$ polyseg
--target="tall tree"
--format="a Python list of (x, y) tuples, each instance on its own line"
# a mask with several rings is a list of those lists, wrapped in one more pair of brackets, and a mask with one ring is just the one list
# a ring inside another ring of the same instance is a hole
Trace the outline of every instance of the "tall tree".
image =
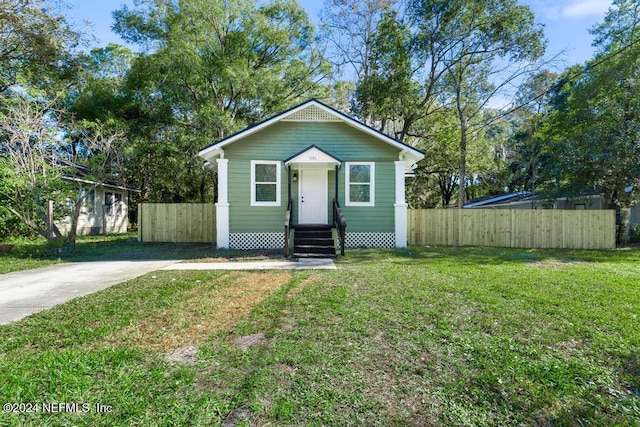
[(408, 116), (420, 95), (420, 89), (418, 83), (413, 79), (415, 70), (411, 57), (411, 30), (398, 20), (397, 11), (387, 10), (377, 25), (375, 33), (371, 35), (372, 42), (367, 60), (369, 69), (368, 74), (361, 77), (358, 81), (355, 94), (354, 105), (354, 111), (359, 117), (375, 126), (383, 132), (403, 140), (407, 133), (405, 126), (408, 122), (402, 119)]
[(543, 71), (532, 76), (521, 84), (516, 95), (516, 105), (521, 106), (512, 114), (510, 122), (512, 127), (509, 133), (501, 158), (507, 166), (503, 180), (504, 186), (510, 191), (536, 191), (542, 183), (541, 174), (546, 156), (543, 151), (544, 145), (544, 138), (540, 131), (544, 119), (550, 108), (548, 93), (559, 77), (555, 74), (548, 71)]
[[(434, 137), (431, 127), (439, 120), (437, 116), (441, 113), (456, 112), (459, 129), (457, 178), (444, 180), (451, 184), (457, 181), (459, 185), (458, 205), (463, 206), (466, 196), (468, 144), (483, 140), (484, 129), (495, 120), (495, 115), (485, 113), (492, 99), (509, 93), (515, 81), (534, 72), (545, 49), (542, 28), (534, 23), (534, 16), (528, 7), (519, 5), (515, 0), (411, 0), (406, 2), (406, 11), (403, 15), (387, 10), (367, 39), (367, 75), (362, 76), (357, 83), (356, 104), (358, 113), (379, 128), (391, 133), (398, 139), (424, 148), (430, 144), (425, 140)], [(436, 165), (424, 165), (427, 170), (443, 170)]]
[[(57, 129), (51, 125), (59, 114), (53, 102), (39, 100), (18, 95), (7, 100), (4, 111), (0, 115), (0, 133), (2, 140), (0, 147), (0, 197), (3, 206), (22, 222), (45, 238), (49, 237), (47, 202), (52, 199), (59, 206), (65, 205), (67, 194), (64, 183), (59, 179), (63, 172), (63, 165), (56, 161), (57, 151), (56, 137)], [(60, 232), (54, 228), (55, 235), (60, 238)]]
[(135, 59), (134, 53), (128, 48), (115, 44), (110, 44), (104, 47), (92, 49), (89, 53), (79, 55), (78, 62), (82, 64), (82, 70), (78, 73), (75, 84), (66, 91), (65, 103), (68, 111), (76, 120), (98, 121), (104, 123), (122, 120), (126, 117), (128, 110), (131, 106), (131, 101), (125, 85), (128, 74)]
[[(0, 197), (3, 207), (40, 235), (47, 238), (63, 237), (53, 221), (69, 215), (71, 219), (71, 228), (65, 240), (72, 248), (75, 244), (76, 231), (81, 208), (85, 202), (85, 195), (107, 181), (119, 176), (120, 161), (116, 156), (120, 150), (118, 135), (108, 133), (98, 124), (84, 121), (76, 123), (69, 121), (68, 114), (53, 100), (47, 100), (23, 90), (7, 99), (6, 107), (0, 115)], [(48, 201), (54, 202), (54, 217), (50, 216)], [(73, 178), (82, 170), (82, 182)]]
[[(640, 184), (640, 88), (638, 84), (640, 77), (640, 6), (633, 0), (616, 0), (606, 16), (604, 22), (593, 30), (598, 50), (596, 56), (583, 67), (577, 66), (565, 71), (553, 93), (553, 107), (545, 124), (545, 135), (548, 139), (548, 153), (553, 159), (546, 170), (548, 174), (547, 186), (554, 194), (575, 195), (588, 192), (602, 192), (609, 203), (619, 211), (633, 206), (640, 198), (637, 188)], [(624, 241), (628, 232), (623, 226), (619, 239)]]
[(330, 54), (333, 63), (341, 73), (347, 76), (353, 76), (354, 80), (362, 79), (372, 74), (371, 60), (373, 47), (373, 38), (377, 28), (379, 20), (383, 17), (383, 13), (390, 10), (400, 0), (325, 0), (323, 8), (320, 13), (320, 19), (323, 24), (322, 31), (322, 37), (329, 44)]
[[(459, 190), (458, 205), (462, 207), (466, 200), (466, 153), (469, 136), (473, 136), (473, 128), (483, 129), (485, 123), (483, 110), (491, 99), (509, 87), (514, 80), (535, 70), (535, 62), (544, 54), (545, 46), (542, 28), (534, 23), (534, 15), (527, 6), (518, 5), (515, 0), (413, 0), (409, 8), (409, 14), (417, 31), (416, 42), (425, 77), (423, 88), (424, 97), (418, 106), (428, 111), (437, 106), (435, 94), (444, 87), (444, 102), (455, 104), (460, 126), (460, 145)], [(447, 85), (441, 86), (443, 79), (448, 79)]]
[(57, 2), (44, 0), (0, 0), (0, 32), (1, 36), (0, 51), (0, 94), (16, 84), (45, 87), (55, 83), (61, 77), (68, 77), (75, 67), (74, 57), (71, 53), (80, 40), (80, 35), (68, 23), (65, 17), (56, 7)]
[(147, 175), (140, 178), (139, 186), (152, 200), (183, 201), (210, 197), (210, 174), (205, 173), (197, 156), (198, 149), (309, 97), (326, 97), (329, 91), (321, 83), (330, 73), (329, 64), (314, 46), (314, 31), (305, 13), (294, 1), (284, 0), (258, 4), (252, 1), (186, 0), (179, 2), (167, 0), (153, 0), (134, 10), (124, 8), (114, 13), (115, 28), (126, 40), (152, 48), (153, 52), (135, 59), (127, 81), (127, 89), (133, 102), (130, 133), (134, 146), (134, 157)]

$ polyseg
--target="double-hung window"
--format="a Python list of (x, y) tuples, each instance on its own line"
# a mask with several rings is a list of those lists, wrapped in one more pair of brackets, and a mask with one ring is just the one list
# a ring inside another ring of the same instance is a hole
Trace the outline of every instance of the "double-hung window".
[(105, 211), (107, 214), (120, 215), (121, 213), (123, 198), (123, 194), (115, 192), (108, 191), (104, 191), (104, 199)]
[(95, 212), (96, 208), (96, 193), (95, 189), (88, 191), (84, 189), (82, 191), (83, 202), (83, 206), (87, 212)]
[(375, 206), (375, 163), (371, 162), (346, 162), (345, 165), (345, 206)]
[(251, 162), (251, 206), (280, 206), (281, 180), (281, 166), (279, 161), (261, 161), (255, 160)]

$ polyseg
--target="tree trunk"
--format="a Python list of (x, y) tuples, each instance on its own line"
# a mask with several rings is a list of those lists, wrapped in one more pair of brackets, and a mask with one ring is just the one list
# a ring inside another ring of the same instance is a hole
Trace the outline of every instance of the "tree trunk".
[(82, 207), (83, 198), (81, 197), (75, 201), (71, 220), (71, 224), (68, 236), (68, 243), (70, 248), (75, 248), (77, 233), (77, 229), (81, 207)]
[[(49, 240), (49, 235), (48, 231), (46, 227), (42, 227), (34, 220), (30, 218), (23, 215), (19, 212), (10, 206), (4, 207), (18, 218), (26, 225), (36, 232), (42, 237)], [(55, 223), (52, 222), (52, 230), (51, 235), (54, 237), (60, 237), (61, 234)], [(47, 213), (46, 215), (41, 209), (39, 213), (38, 211), (38, 216), (42, 222), (46, 225), (48, 222)]]
[(459, 179), (459, 186), (458, 207), (463, 208), (466, 202), (466, 166), (467, 144), (467, 137), (468, 123), (466, 117), (461, 117), (460, 124), (461, 133), (460, 142), (460, 156)]
[(630, 220), (631, 208), (617, 208), (617, 213), (619, 216), (619, 224), (617, 230), (617, 236), (616, 240), (618, 244), (625, 245), (630, 242)]

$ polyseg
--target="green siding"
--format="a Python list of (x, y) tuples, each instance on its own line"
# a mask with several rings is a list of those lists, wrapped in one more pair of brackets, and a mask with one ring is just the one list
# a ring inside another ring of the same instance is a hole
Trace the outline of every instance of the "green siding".
[(376, 162), (375, 167), (375, 206), (347, 206), (344, 199), (345, 193), (345, 189), (344, 170), (341, 168), (339, 188), (340, 194), (340, 202), (347, 225), (347, 232), (394, 232), (395, 174), (395, 164), (392, 162)]
[[(394, 232), (395, 174), (395, 162), (398, 158), (399, 150), (343, 123), (325, 122), (280, 122), (225, 147), (225, 157), (229, 159), (229, 179), (230, 233), (251, 232), (279, 232), (284, 230), (284, 219), (287, 202), (287, 170), (283, 163), (281, 170), (281, 207), (262, 207), (250, 206), (250, 160), (284, 160), (314, 144), (344, 162), (351, 161), (375, 162), (375, 207), (359, 207), (345, 206), (345, 167), (339, 169), (339, 200), (348, 225), (347, 230), (351, 232)], [(332, 221), (332, 202), (335, 192), (335, 171), (328, 171), (328, 219)], [(293, 216), (294, 223), (298, 222), (298, 182), (292, 182)]]
[(230, 207), (230, 233), (249, 232), (279, 232), (284, 231), (284, 216), (286, 211), (287, 197), (287, 176), (285, 167), (281, 167), (281, 206), (251, 206), (251, 183), (250, 179), (251, 165), (250, 161), (244, 161), (229, 160), (228, 176), (229, 186), (228, 196)]
[(279, 122), (225, 147), (225, 157), (231, 161), (235, 159), (254, 160), (284, 160), (314, 144), (343, 161), (390, 161), (397, 160), (399, 150), (352, 127), (340, 122)]

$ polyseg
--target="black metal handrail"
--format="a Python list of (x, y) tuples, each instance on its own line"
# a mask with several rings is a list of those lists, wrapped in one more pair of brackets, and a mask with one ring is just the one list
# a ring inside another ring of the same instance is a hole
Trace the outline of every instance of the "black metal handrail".
[(288, 258), (289, 254), (289, 236), (292, 223), (292, 200), (288, 200), (287, 210), (285, 216), (285, 224), (284, 222), (285, 230), (285, 240), (284, 244), (285, 254)]
[(345, 237), (347, 224), (338, 201), (335, 197), (333, 200), (333, 221), (335, 225), (339, 235), (340, 241), (340, 247), (341, 255), (344, 256), (345, 252)]

